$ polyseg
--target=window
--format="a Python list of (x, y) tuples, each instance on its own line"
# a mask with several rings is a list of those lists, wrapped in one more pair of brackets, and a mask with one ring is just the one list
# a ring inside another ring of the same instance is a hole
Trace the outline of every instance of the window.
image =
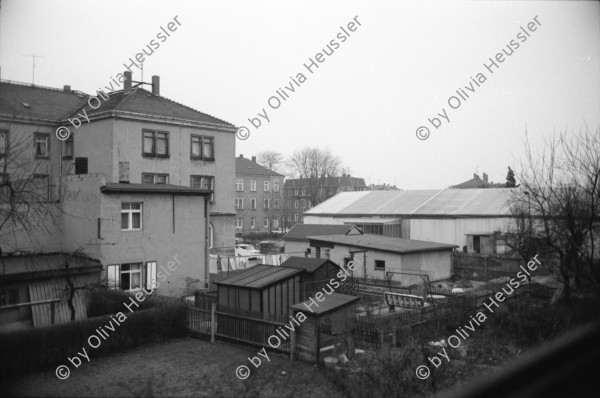
[(14, 305), (19, 303), (19, 289), (17, 288), (3, 288), (1, 289), (0, 290), (0, 306)]
[(279, 192), (279, 183), (278, 181), (274, 181), (273, 188), (274, 192)]
[(294, 202), (294, 206), (297, 210), (298, 206), (298, 200), (295, 200)]
[(286, 202), (286, 206), (287, 208), (291, 208), (291, 200), (287, 200)]
[(208, 137), (195, 135), (191, 135), (191, 159), (200, 160), (214, 160), (214, 137)]
[(147, 130), (143, 130), (143, 156), (148, 157), (169, 157), (169, 132)]
[(251, 228), (255, 228), (256, 226), (255, 217), (252, 217), (250, 220), (250, 226)]
[(236, 218), (236, 228), (240, 228), (240, 230), (243, 226), (242, 218)]
[(66, 158), (73, 158), (74, 156), (74, 134), (70, 134), (68, 138), (64, 141), (64, 146), (63, 159)]
[(330, 249), (326, 249), (325, 248), (324, 253), (325, 258), (330, 259)]
[(273, 218), (273, 228), (279, 228), (279, 221), (276, 217), (274, 220)]
[(256, 198), (252, 198), (250, 199), (251, 201), (250, 208), (252, 209), (256, 209)]
[(252, 192), (256, 192), (256, 180), (251, 180), (250, 183), (251, 184), (250, 187), (250, 191)]
[(304, 209), (305, 207), (305, 200), (303, 199), (301, 199), (301, 208)]
[(191, 187), (206, 190), (212, 190), (213, 192), (209, 198), (210, 202), (214, 202), (214, 198), (215, 180), (213, 176), (195, 175), (191, 175)]
[(244, 190), (243, 185), (243, 180), (236, 180), (235, 183), (236, 191), (242, 191)]
[(0, 130), (0, 159), (5, 156), (8, 152), (9, 146), (9, 142), (8, 131), (6, 130)]
[(40, 157), (44, 158), (48, 157), (49, 151), (49, 133), (34, 133), (34, 151), (35, 157)]
[(274, 199), (273, 204), (274, 209), (279, 209), (280, 207), (279, 199)]
[(263, 203), (264, 207), (264, 209), (269, 209), (270, 202), (269, 199), (264, 199)]
[(109, 289), (119, 289), (129, 291), (139, 289), (143, 286), (148, 290), (149, 290), (156, 286), (156, 275), (157, 261), (151, 261), (144, 264), (142, 262), (117, 265), (107, 265), (107, 282)]
[(122, 203), (121, 208), (121, 230), (142, 230), (142, 203)]
[(169, 174), (146, 173), (145, 173), (142, 173), (142, 183), (147, 184), (168, 184), (169, 182)]
[(291, 222), (292, 220), (292, 215), (290, 214), (288, 214), (287, 217), (288, 222)]
[(235, 208), (238, 209), (242, 209), (244, 208), (243, 203), (243, 198), (236, 198), (235, 201)]
[(312, 204), (310, 200), (308, 200), (308, 208), (309, 210), (312, 206)]
[(375, 270), (385, 270), (385, 261), (383, 260), (375, 260)]
[(297, 222), (298, 222), (298, 214), (294, 214), (294, 221)]
[(302, 190), (302, 196), (306, 196), (306, 190), (304, 187)]
[(269, 228), (269, 220), (268, 218), (264, 218), (263, 223), (263, 227), (265, 228)]
[(299, 190), (297, 189), (295, 189), (295, 194), (296, 196), (299, 195)]
[(269, 181), (264, 181), (264, 192), (268, 192), (270, 190), (270, 186)]
[(140, 289), (142, 281), (142, 263), (134, 263), (132, 264), (122, 264), (121, 267), (120, 279), (121, 281), (120, 286), (122, 290), (126, 290)]

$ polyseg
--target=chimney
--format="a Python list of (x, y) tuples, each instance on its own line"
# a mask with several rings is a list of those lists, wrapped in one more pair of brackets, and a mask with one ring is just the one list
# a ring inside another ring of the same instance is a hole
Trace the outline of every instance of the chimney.
[(125, 78), (124, 87), (124, 91), (123, 89), (124, 94), (129, 94), (132, 90), (132, 73), (129, 71), (125, 71), (124, 74)]
[(244, 158), (242, 153), (241, 155), (240, 153), (239, 158), (242, 159)]
[(152, 76), (152, 94), (155, 96), (160, 96), (160, 77), (158, 76)]
[(485, 173), (483, 173), (483, 180), (484, 182), (488, 182), (488, 175)]
[(474, 172), (473, 176), (475, 179), (479, 179), (479, 176), (475, 173)]
[(71, 92), (71, 86), (69, 85), (64, 85), (63, 90), (66, 92)]
[(252, 162), (256, 163), (256, 156), (252, 156)]

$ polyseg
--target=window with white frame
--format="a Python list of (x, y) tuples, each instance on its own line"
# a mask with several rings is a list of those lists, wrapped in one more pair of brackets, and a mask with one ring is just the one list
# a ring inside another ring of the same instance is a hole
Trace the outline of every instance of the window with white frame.
[(270, 190), (270, 186), (269, 181), (264, 181), (264, 192), (268, 192)]
[(144, 263), (140, 262), (123, 264), (109, 265), (107, 267), (107, 283), (109, 289), (120, 289), (126, 291), (137, 290), (143, 288), (149, 290), (156, 287), (156, 275), (157, 261), (151, 261)]
[(302, 209), (306, 208), (305, 207), (305, 200), (303, 199), (301, 199), (300, 204)]
[(34, 135), (34, 151), (35, 157), (40, 157), (45, 158), (49, 156), (49, 133), (39, 133), (35, 132)]
[(240, 230), (243, 226), (243, 222), (242, 218), (236, 218), (236, 228), (240, 228)]
[(147, 184), (168, 184), (169, 182), (169, 174), (147, 173), (142, 173), (142, 183)]
[(149, 130), (144, 129), (142, 132), (143, 134), (143, 150), (142, 155), (145, 157), (169, 157), (169, 133), (165, 131), (161, 131)]
[(296, 208), (297, 210), (298, 206), (298, 200), (295, 200), (294, 203), (294, 208)]
[(252, 217), (250, 220), (250, 226), (251, 228), (255, 228), (256, 226), (256, 221), (255, 217)]
[(263, 205), (264, 209), (269, 209), (270, 207), (270, 200), (267, 198), (266, 197), (263, 201)]
[(279, 219), (275, 218), (274, 220), (273, 218), (273, 228), (279, 228)]
[(121, 204), (121, 230), (142, 230), (142, 203), (125, 202)]
[(274, 192), (279, 192), (280, 188), (279, 186), (279, 182), (278, 181), (274, 181), (273, 188)]
[(287, 221), (290, 222), (292, 221), (292, 216), (293, 215), (289, 214), (287, 216)]
[(294, 221), (297, 222), (298, 222), (298, 214), (294, 214)]
[(212, 202), (214, 202), (214, 198), (215, 180), (214, 176), (196, 175), (191, 175), (191, 187), (206, 190), (212, 190), (213, 192), (209, 199)]
[(251, 198), (250, 209), (254, 209), (258, 208), (256, 206), (256, 198)]
[(269, 220), (268, 218), (264, 218), (263, 222), (263, 226), (264, 228), (268, 228), (269, 226)]
[(8, 153), (9, 145), (9, 131), (7, 130), (0, 130), (0, 159), (1, 159)]
[(274, 209), (278, 209), (280, 208), (280, 204), (279, 199), (274, 199), (273, 201), (273, 205)]
[(64, 147), (63, 158), (69, 159), (74, 157), (74, 134), (69, 134), (69, 136), (64, 142)]
[(243, 202), (243, 198), (236, 198), (235, 201), (235, 208), (238, 209), (243, 209), (244, 207)]
[(235, 190), (238, 191), (243, 191), (243, 180), (240, 179), (235, 181)]
[(296, 196), (299, 195), (299, 190), (297, 189), (295, 189), (295, 194)]
[(256, 192), (256, 180), (251, 180), (250, 183), (250, 191), (252, 192)]

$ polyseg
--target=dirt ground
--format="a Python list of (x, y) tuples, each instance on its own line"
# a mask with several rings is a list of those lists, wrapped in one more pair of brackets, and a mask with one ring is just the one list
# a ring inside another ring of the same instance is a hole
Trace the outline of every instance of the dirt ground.
[(257, 355), (258, 348), (243, 347), (222, 342), (212, 343), (190, 338), (183, 338), (156, 345), (140, 347), (123, 353), (97, 358), (90, 357), (90, 362), (82, 364), (78, 369), (72, 368), (69, 379), (60, 380), (56, 377), (54, 369), (10, 381), (2, 381), (3, 396), (88, 397), (92, 396), (109, 397), (197, 396), (202, 397), (292, 397), (330, 398), (343, 397), (322, 373), (322, 369), (302, 361), (291, 361), (283, 355), (267, 350), (271, 362), (263, 362), (258, 369), (253, 370), (249, 378), (243, 382), (236, 377), (235, 370), (240, 365), (250, 365), (247, 357)]

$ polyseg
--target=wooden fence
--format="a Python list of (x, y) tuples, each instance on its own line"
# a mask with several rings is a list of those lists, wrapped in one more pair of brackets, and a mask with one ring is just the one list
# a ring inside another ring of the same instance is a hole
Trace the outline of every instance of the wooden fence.
[[(294, 332), (286, 329), (285, 325), (289, 325), (289, 319), (282, 316), (252, 312), (236, 308), (218, 306), (214, 302), (209, 310), (199, 306), (187, 307), (187, 314), (188, 328), (193, 336), (205, 339), (210, 339), (212, 343), (218, 338), (224, 340), (247, 344), (262, 347), (267, 347), (273, 350), (288, 353), (292, 356), (294, 355)], [(291, 335), (286, 339), (276, 332), (278, 327)]]
[[(317, 281), (305, 282), (301, 291), (302, 295), (301, 300), (302, 301), (309, 299), (310, 297), (314, 297), (315, 294), (323, 289), (330, 282), (330, 278), (326, 280), (321, 280)], [(334, 291), (337, 293), (356, 296), (358, 295), (360, 288), (360, 283), (358, 279), (352, 277), (347, 279), (343, 282), (339, 282), (340, 286)]]

